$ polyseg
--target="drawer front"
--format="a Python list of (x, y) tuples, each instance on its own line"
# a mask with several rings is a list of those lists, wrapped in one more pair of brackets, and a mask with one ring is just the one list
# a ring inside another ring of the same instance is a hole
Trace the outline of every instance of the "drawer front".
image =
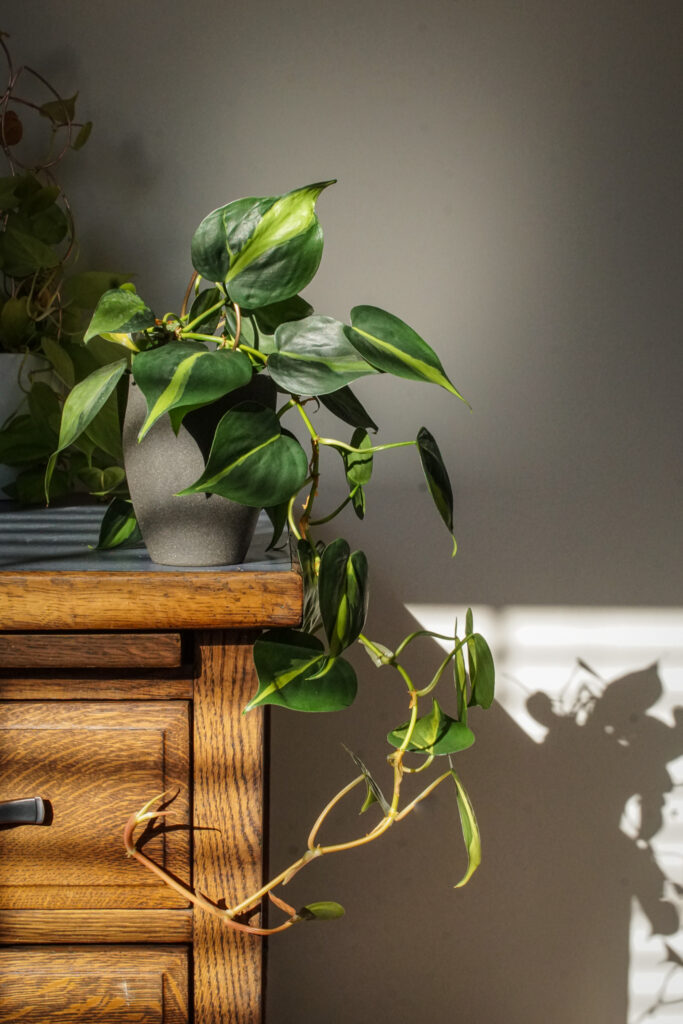
[(45, 1024), (51, 1020), (72, 1024), (188, 1024), (188, 953), (184, 947), (77, 947), (47, 947), (0, 948), (0, 1023)]
[(181, 637), (178, 633), (0, 633), (0, 668), (133, 668), (176, 667), (181, 665)]
[(190, 877), (188, 786), (189, 780), (189, 707), (186, 701), (148, 702), (0, 702), (0, 801), (39, 796), (49, 803), (47, 825), (24, 825), (0, 830), (0, 909), (162, 908), (186, 906), (185, 900), (124, 854), (122, 832), (129, 815), (153, 797), (167, 791), (170, 814), (145, 844), (145, 851), (153, 860), (188, 882)]

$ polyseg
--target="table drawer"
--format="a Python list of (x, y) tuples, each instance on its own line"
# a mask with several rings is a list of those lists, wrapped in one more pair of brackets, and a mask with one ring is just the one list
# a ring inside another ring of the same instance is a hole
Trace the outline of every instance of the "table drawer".
[(30, 702), (0, 702), (0, 801), (39, 796), (49, 804), (47, 825), (23, 825), (0, 830), (0, 908), (70, 909), (94, 908), (158, 908), (186, 906), (185, 900), (123, 854), (122, 830), (130, 814), (156, 795), (169, 791), (173, 827), (161, 826), (145, 846), (146, 854), (184, 880), (190, 880), (190, 853), (188, 800), (189, 784), (189, 704), (185, 701), (74, 701)]
[(176, 632), (134, 633), (20, 633), (0, 633), (0, 669), (15, 668), (133, 668), (178, 667), (181, 663), (181, 634)]
[(11, 947), (0, 950), (0, 1023), (45, 1024), (51, 1020), (70, 1024), (185, 1024), (189, 1021), (188, 1004), (189, 962), (186, 947), (95, 946), (91, 947), (48, 946), (44, 947)]

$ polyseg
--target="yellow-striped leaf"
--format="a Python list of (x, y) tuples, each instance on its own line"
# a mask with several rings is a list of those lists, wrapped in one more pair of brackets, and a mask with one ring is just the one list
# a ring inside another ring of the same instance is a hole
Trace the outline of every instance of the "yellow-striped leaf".
[(431, 347), (406, 323), (394, 315), (374, 306), (363, 305), (354, 307), (351, 311), (351, 326), (345, 329), (348, 340), (365, 359), (378, 369), (404, 378), (437, 384), (463, 400), (460, 394), (448, 378), (438, 357)]

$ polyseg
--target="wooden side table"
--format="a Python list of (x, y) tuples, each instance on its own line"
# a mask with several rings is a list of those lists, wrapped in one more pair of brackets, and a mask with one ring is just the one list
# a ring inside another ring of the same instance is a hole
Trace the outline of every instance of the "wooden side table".
[(41, 796), (48, 810), (45, 824), (0, 827), (0, 1021), (144, 1022), (148, 1024), (259, 1024), (262, 1019), (262, 948), (260, 939), (225, 929), (216, 918), (193, 908), (123, 852), (121, 833), (129, 814), (155, 795), (171, 790), (170, 817), (144, 847), (152, 859), (214, 901), (236, 902), (261, 883), (263, 839), (263, 713), (240, 713), (257, 686), (250, 657), (253, 640), (264, 626), (297, 626), (301, 615), (301, 580), (288, 554), (265, 552), (270, 530), (261, 522), (247, 563), (238, 567), (175, 570), (151, 564), (143, 548), (99, 554), (88, 547), (96, 541), (101, 509), (80, 508), (0, 513), (0, 802)]

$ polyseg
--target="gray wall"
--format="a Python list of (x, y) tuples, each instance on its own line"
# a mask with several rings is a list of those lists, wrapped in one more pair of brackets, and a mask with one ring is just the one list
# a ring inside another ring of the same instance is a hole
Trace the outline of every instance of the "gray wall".
[[(81, 111), (96, 121), (92, 141), (65, 169), (88, 263), (136, 272), (139, 290), (161, 309), (177, 308), (189, 273), (188, 240), (204, 213), (233, 197), (275, 193), (331, 176), (340, 179), (318, 202), (327, 242), (322, 268), (307, 295), (319, 310), (344, 318), (353, 304), (371, 302), (402, 315), (431, 341), (474, 412), (436, 390), (388, 379), (358, 388), (389, 440), (409, 438), (424, 421), (441, 442), (456, 487), (458, 556), (450, 563), (448, 539), (432, 512), (412, 453), (388, 453), (377, 467), (366, 524), (344, 520), (345, 534), (371, 556), (373, 588), (369, 633), (390, 645), (415, 624), (404, 604), (629, 608), (680, 605), (681, 432), (681, 4), (675, 0), (479, 2), (309, 2), (87, 2), (30, 0), (5, 6), (2, 17), (16, 58), (36, 66), (66, 90), (80, 88)], [(478, 742), (460, 761), (484, 831), (484, 864), (467, 889), (452, 892), (463, 861), (452, 796), (444, 793), (378, 845), (313, 867), (292, 884), (294, 902), (333, 897), (348, 907), (342, 923), (302, 927), (270, 943), (268, 1004), (272, 1024), (457, 1020), (478, 1024), (624, 1024), (626, 1013), (630, 896), (651, 884), (647, 866), (632, 860), (617, 829), (624, 798), (659, 781), (646, 775), (656, 750), (631, 765), (633, 784), (616, 784), (609, 754), (556, 727), (553, 744), (533, 744), (501, 707), (480, 718)], [(358, 662), (365, 681), (356, 707), (330, 719), (272, 715), (272, 865), (275, 870), (297, 852), (321, 803), (351, 775), (342, 740), (381, 770), (384, 732), (403, 717), (395, 683)], [(623, 690), (622, 717), (638, 704), (640, 676)], [(339, 818), (338, 833), (361, 828), (354, 811)]]

